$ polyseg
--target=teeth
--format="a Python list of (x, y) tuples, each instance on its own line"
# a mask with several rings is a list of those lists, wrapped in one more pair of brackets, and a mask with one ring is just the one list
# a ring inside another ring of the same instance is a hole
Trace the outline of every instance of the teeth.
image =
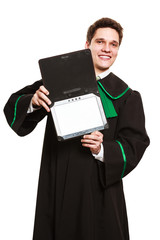
[(109, 59), (111, 57), (102, 55), (100, 57), (107, 59)]

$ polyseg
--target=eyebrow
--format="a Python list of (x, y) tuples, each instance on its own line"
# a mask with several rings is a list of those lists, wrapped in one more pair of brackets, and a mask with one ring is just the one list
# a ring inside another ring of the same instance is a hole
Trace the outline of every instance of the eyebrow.
[(94, 40), (106, 40), (103, 38), (97, 38)]
[[(105, 41), (105, 39), (103, 38), (97, 38), (95, 39), (96, 41), (99, 40)], [(111, 42), (117, 43), (119, 46), (119, 42), (115, 40), (111, 40)]]
[(119, 44), (119, 42), (115, 40), (113, 40), (113, 42)]

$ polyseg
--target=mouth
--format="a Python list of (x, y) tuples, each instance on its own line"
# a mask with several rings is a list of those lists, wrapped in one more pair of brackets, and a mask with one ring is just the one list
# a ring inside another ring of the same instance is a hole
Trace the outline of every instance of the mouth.
[(110, 60), (111, 58), (111, 56), (107, 55), (99, 55), (99, 58), (102, 60)]

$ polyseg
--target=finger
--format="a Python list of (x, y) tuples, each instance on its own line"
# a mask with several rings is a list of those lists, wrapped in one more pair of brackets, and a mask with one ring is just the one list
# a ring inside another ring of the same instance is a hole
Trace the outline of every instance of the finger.
[(84, 136), (94, 136), (103, 137), (103, 134), (102, 133), (98, 131), (95, 131), (90, 134)]
[(102, 142), (103, 141), (97, 141), (90, 139), (81, 139), (81, 143), (84, 144), (86, 144), (92, 146), (100, 146)]
[(91, 133), (91, 135), (95, 135), (101, 137), (103, 137), (103, 134), (102, 133), (98, 131), (95, 131)]
[(91, 135), (85, 135), (84, 134), (83, 139), (91, 139), (95, 140), (99, 138), (97, 135), (93, 135), (89, 134)]
[(100, 138), (94, 137), (96, 138), (83, 138), (82, 137), (81, 142), (86, 143), (84, 142), (93, 144), (96, 143), (94, 144), (98, 143), (101, 143), (102, 141), (102, 139)]
[(82, 144), (87, 144), (94, 145), (98, 143), (98, 141), (91, 140), (89, 139), (84, 139), (86, 140), (83, 139), (81, 140)]
[(83, 139), (87, 140), (91, 140), (101, 142), (103, 141), (103, 137), (101, 136), (93, 135), (89, 134), (91, 135), (85, 135), (84, 134)]
[(91, 135), (95, 135), (96, 136), (103, 142), (103, 134), (101, 132), (97, 131), (93, 132), (92, 131)]
[(95, 145), (87, 143), (82, 143), (82, 146), (85, 147), (96, 149), (96, 148), (100, 147), (100, 145), (96, 146), (98, 145)]
[(42, 92), (38, 90), (37, 93), (38, 98), (43, 101), (49, 105), (51, 104), (51, 102), (49, 98)]
[(44, 109), (48, 112), (50, 112), (50, 108), (48, 106), (43, 100), (39, 99), (38, 98), (38, 102), (39, 106), (43, 106), (41, 107), (46, 108)]
[(93, 131), (95, 132), (90, 133), (94, 135), (95, 134), (96, 135), (100, 135), (102, 133), (98, 131)]
[(49, 95), (49, 91), (42, 85), (43, 86), (40, 86), (39, 90), (45, 94), (45, 95)]

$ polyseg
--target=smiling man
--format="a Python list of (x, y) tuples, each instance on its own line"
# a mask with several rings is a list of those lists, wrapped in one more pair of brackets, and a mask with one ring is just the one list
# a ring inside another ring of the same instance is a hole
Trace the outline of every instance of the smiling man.
[(91, 50), (97, 81), (98, 87), (106, 116), (109, 124), (109, 128), (102, 131), (97, 131), (79, 138), (62, 142), (58, 142), (52, 116), (48, 107), (51, 103), (49, 97), (49, 92), (43, 85), (42, 80), (36, 82), (11, 95), (5, 107), (4, 111), (8, 122), (11, 127), (18, 135), (23, 136), (29, 134), (44, 117), (47, 116), (47, 122), (43, 148), (38, 190), (33, 240), (129, 240), (128, 223), (124, 196), (122, 179), (134, 169), (141, 159), (145, 150), (149, 144), (149, 140), (145, 128), (145, 121), (143, 108), (141, 98), (139, 93), (129, 88), (127, 84), (111, 72), (109, 70), (116, 59), (123, 35), (123, 30), (120, 24), (113, 20), (108, 18), (102, 18), (89, 27), (85, 47)]
[(87, 40), (86, 44), (86, 48), (90, 48), (91, 52), (92, 52), (92, 56), (94, 64), (94, 66), (96, 74), (97, 75), (101, 73), (110, 68), (110, 67), (114, 62), (116, 59), (118, 53), (119, 47), (119, 36), (118, 32), (114, 29), (108, 27), (106, 28), (101, 28), (97, 29), (94, 36), (91, 41), (89, 40)]

